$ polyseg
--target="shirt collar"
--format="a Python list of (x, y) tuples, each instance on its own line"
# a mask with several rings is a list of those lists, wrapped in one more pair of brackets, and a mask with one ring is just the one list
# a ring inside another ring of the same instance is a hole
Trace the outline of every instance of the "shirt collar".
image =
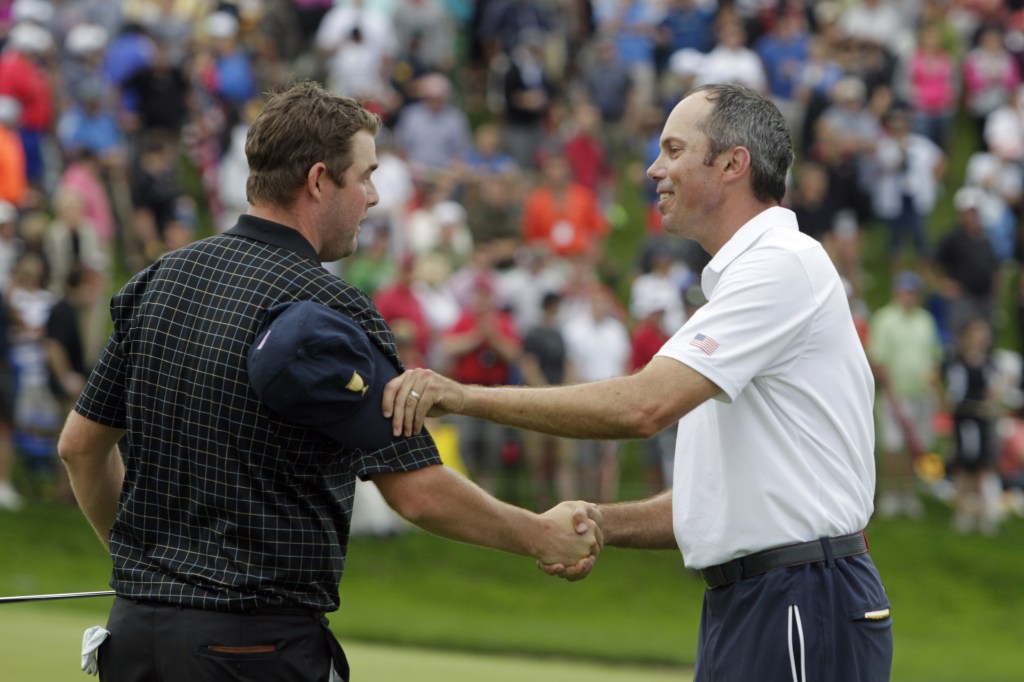
[(737, 258), (755, 244), (760, 237), (770, 228), (778, 228), (798, 230), (798, 226), (795, 213), (783, 207), (773, 206), (759, 213), (742, 226), (736, 232), (710, 261), (702, 272), (701, 285), (705, 297), (709, 300), (724, 270)]
[(290, 250), (305, 258), (320, 264), (321, 262), (315, 249), (298, 231), (282, 224), (247, 214), (243, 214), (239, 218), (237, 223), (225, 233), (229, 235), (244, 237)]

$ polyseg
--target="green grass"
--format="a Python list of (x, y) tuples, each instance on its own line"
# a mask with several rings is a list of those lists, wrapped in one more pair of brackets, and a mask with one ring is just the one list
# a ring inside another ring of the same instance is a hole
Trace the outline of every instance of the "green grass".
[[(342, 609), (331, 617), (332, 626), (348, 647), (358, 643), (395, 644), (431, 650), (541, 656), (540, 670), (556, 670), (563, 660), (583, 659), (601, 670), (622, 671), (607, 679), (641, 680), (628, 665), (670, 666), (676, 679), (686, 679), (681, 671), (692, 663), (703, 587), (674, 552), (605, 551), (592, 577), (574, 585), (546, 577), (527, 559), (454, 543), (416, 532), (389, 539), (353, 538), (348, 569), (342, 584)], [(1024, 571), (1024, 520), (1011, 518), (997, 538), (955, 536), (949, 529), (949, 509), (931, 502), (927, 520), (875, 522), (869, 529), (873, 555), (882, 573), (893, 607), (896, 647), (893, 679), (902, 682), (1004, 682), (1021, 679), (1024, 590), (1019, 589)], [(20, 514), (0, 513), (0, 595), (95, 590), (105, 587), (110, 562), (76, 509), (32, 504)], [(23, 615), (28, 612), (50, 619), (38, 642), (67, 668), (57, 649), (74, 648), (84, 626), (103, 622), (109, 599), (88, 599), (24, 605), (0, 605), (0, 656), (4, 681), (55, 679), (8, 674), (7, 670), (26, 670), (37, 664), (35, 632)], [(410, 679), (399, 676), (360, 675), (360, 679)], [(3, 634), (12, 631), (19, 636), (13, 641), (33, 644), (11, 644)], [(505, 679), (488, 673), (475, 679)], [(527, 679), (563, 679), (532, 674)], [(397, 665), (397, 654), (382, 657)], [(436, 677), (451, 682), (459, 677)]]

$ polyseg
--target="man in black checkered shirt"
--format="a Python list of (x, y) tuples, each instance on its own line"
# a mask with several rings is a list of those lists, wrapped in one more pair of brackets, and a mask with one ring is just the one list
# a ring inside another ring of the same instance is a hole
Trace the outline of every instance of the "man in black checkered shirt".
[[(338, 609), (356, 475), (375, 482), (390, 505), (404, 517), (439, 535), (537, 558), (544, 563), (592, 562), (600, 548), (596, 527), (573, 528), (574, 503), (565, 503), (541, 516), (500, 502), (442, 464), (430, 435), (394, 438), (380, 410), (380, 383), (401, 370), (392, 334), (367, 296), (320, 266), (353, 253), (360, 222), (379, 198), (370, 177), (377, 165), (374, 140), (380, 121), (354, 101), (328, 93), (313, 83), (302, 83), (273, 98), (252, 125), (247, 140), (249, 210), (230, 231), (174, 251), (131, 279), (112, 299), (113, 331), (102, 357), (65, 426), (58, 446), (81, 508), (114, 559), (112, 586), (117, 594), (107, 626), (110, 634), (99, 649), (99, 673), (104, 681), (181, 680), (348, 680), (348, 665), (322, 614)], [(320, 381), (324, 366), (352, 361), (358, 369), (339, 381)], [(338, 412), (358, 403), (358, 418), (334, 418), (335, 403), (316, 403), (321, 390), (339, 397)], [(332, 354), (318, 353), (315, 329), (331, 330)]]

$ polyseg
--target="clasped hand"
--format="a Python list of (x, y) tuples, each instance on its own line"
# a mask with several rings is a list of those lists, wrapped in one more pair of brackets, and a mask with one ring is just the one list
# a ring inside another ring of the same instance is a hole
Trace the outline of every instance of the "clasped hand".
[(542, 546), (537, 555), (537, 565), (543, 572), (571, 581), (581, 580), (589, 575), (604, 544), (602, 528), (603, 518), (597, 505), (581, 501), (561, 503), (541, 515), (554, 522), (553, 528), (542, 541)]

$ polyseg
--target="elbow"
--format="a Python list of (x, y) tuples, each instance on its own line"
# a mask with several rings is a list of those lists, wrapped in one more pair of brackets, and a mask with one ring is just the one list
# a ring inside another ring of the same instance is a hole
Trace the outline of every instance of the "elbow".
[(625, 421), (623, 429), (627, 437), (633, 439), (649, 439), (665, 428), (668, 424), (654, 405), (642, 405), (624, 414)]

